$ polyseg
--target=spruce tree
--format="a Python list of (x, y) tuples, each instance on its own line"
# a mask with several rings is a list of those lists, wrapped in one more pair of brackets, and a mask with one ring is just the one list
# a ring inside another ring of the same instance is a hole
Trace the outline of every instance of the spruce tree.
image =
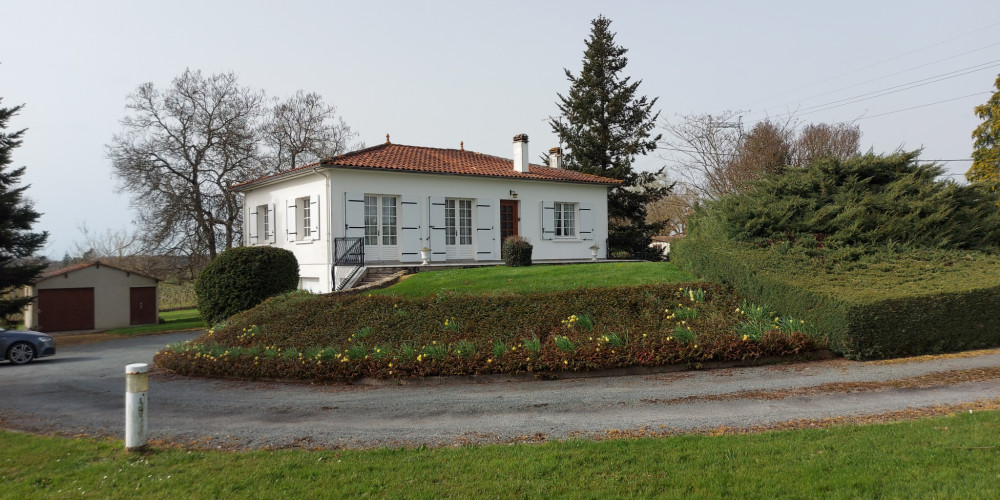
[(615, 44), (615, 34), (609, 30), (611, 21), (602, 15), (592, 21), (592, 28), (584, 53), (582, 69), (577, 77), (568, 69), (564, 70), (571, 85), (567, 95), (558, 94), (558, 107), (562, 116), (552, 118), (549, 123), (565, 149), (564, 162), (566, 168), (624, 181), (610, 190), (608, 200), (609, 224), (609, 246), (613, 249), (626, 249), (634, 254), (646, 251), (651, 238), (665, 226), (663, 222), (649, 224), (646, 220), (646, 207), (669, 193), (671, 187), (653, 184), (655, 172), (637, 172), (632, 168), (636, 157), (653, 152), (661, 136), (652, 134), (659, 113), (652, 111), (657, 99), (637, 95), (641, 80), (633, 81), (622, 73), (628, 62), (627, 49)]
[(22, 166), (8, 171), (8, 167), (12, 162), (12, 150), (22, 144), (23, 129), (8, 133), (6, 131), (8, 120), (20, 110), (22, 105), (11, 108), (0, 107), (0, 324), (10, 326), (12, 316), (20, 313), (25, 305), (31, 302), (32, 297), (18, 298), (14, 293), (37, 277), (45, 267), (44, 263), (31, 258), (45, 243), (48, 236), (47, 232), (31, 232), (31, 227), (41, 215), (34, 210), (30, 201), (24, 198), (23, 193), (29, 186), (17, 186), (26, 168)]

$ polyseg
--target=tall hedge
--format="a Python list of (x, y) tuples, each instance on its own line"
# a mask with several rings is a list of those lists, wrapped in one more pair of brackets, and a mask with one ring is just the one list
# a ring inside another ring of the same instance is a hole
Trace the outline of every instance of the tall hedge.
[(936, 166), (917, 163), (917, 151), (886, 156), (867, 155), (844, 161), (825, 159), (803, 168), (788, 168), (783, 174), (762, 178), (744, 192), (699, 207), (689, 220), (687, 237), (674, 243), (671, 258), (681, 267), (704, 278), (728, 284), (740, 293), (788, 313), (814, 322), (836, 352), (859, 360), (945, 352), (1000, 345), (1000, 243), (1000, 213), (996, 211), (997, 193), (937, 179), (942, 170)]
[(195, 289), (199, 310), (206, 323), (214, 324), (240, 312), (250, 309), (270, 296), (297, 289), (299, 277), (298, 263), (293, 253), (287, 250), (273, 247), (239, 247), (223, 251), (218, 258), (206, 266), (197, 279)]

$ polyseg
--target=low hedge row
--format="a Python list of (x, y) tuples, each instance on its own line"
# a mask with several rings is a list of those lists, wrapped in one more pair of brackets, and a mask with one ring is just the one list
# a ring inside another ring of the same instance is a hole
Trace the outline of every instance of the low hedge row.
[(739, 311), (748, 307), (732, 292), (718, 285), (695, 283), (577, 290), (510, 296), (438, 296), (411, 298), (394, 296), (342, 295), (314, 296), (298, 293), (270, 298), (256, 307), (230, 318), (228, 324), (211, 329), (193, 343), (173, 345), (157, 354), (156, 364), (181, 373), (256, 378), (304, 378), (320, 380), (352, 380), (359, 377), (387, 378), (462, 374), (589, 370), (620, 367), (742, 360), (804, 352), (817, 347), (797, 321), (781, 321), (764, 311), (752, 322)]
[(817, 330), (826, 334), (832, 350), (852, 359), (873, 359), (948, 352), (1000, 345), (1000, 260), (996, 256), (975, 252), (932, 250), (866, 255), (853, 262), (824, 262), (824, 253), (832, 257), (834, 252), (790, 250), (779, 247), (757, 248), (750, 244), (732, 242), (720, 243), (721, 239), (689, 237), (674, 245), (671, 258), (680, 266), (705, 278), (730, 285), (739, 293), (815, 323)]

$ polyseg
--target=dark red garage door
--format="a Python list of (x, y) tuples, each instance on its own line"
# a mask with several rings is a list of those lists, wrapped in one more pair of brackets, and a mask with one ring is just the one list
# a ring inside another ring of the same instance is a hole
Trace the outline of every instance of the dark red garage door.
[(39, 330), (43, 332), (53, 332), (75, 330), (87, 330), (94, 329), (94, 288), (73, 288), (69, 289), (39, 289), (38, 300)]
[(132, 287), (130, 290), (130, 325), (141, 325), (156, 324), (158, 320), (156, 304), (156, 287)]

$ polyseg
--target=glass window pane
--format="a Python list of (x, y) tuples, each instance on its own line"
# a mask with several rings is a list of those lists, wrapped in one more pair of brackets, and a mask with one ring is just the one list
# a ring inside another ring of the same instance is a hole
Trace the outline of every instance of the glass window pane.
[(378, 202), (376, 196), (368, 196), (366, 195), (364, 199), (364, 213), (365, 235), (365, 245), (373, 246), (378, 244), (378, 225), (377, 218)]
[(396, 227), (397, 223), (396, 218), (396, 197), (388, 196), (382, 197), (382, 231), (383, 237), (381, 242), (385, 245), (397, 245)]
[(445, 213), (446, 245), (456, 245), (456, 218), (455, 199), (447, 199), (445, 202)]
[(459, 205), (460, 244), (465, 245), (472, 245), (471, 228), (471, 200), (460, 200)]

